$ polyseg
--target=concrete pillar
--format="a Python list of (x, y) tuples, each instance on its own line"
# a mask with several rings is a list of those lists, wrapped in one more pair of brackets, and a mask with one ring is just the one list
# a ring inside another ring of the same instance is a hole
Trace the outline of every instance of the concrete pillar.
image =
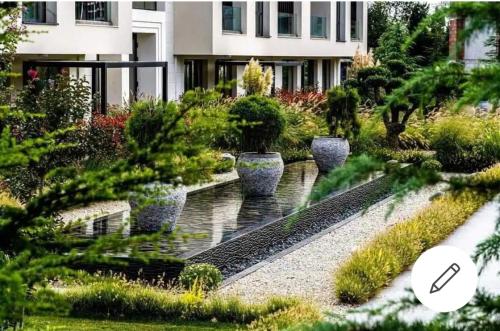
[(215, 65), (215, 59), (211, 58), (207, 60), (207, 86), (210, 90), (210, 88), (214, 88), (216, 83), (215, 82), (217, 73), (214, 71), (216, 70)]
[(278, 2), (276, 1), (271, 1), (269, 2), (270, 10), (270, 36), (271, 38), (275, 37), (274, 38), (278, 36)]
[(274, 74), (275, 88), (276, 90), (280, 90), (282, 87), (282, 82), (283, 78), (282, 77), (283, 71), (283, 67), (281, 66), (277, 66), (276, 65)]
[(236, 94), (237, 96), (241, 96), (245, 95), (245, 91), (241, 86), (242, 78), (245, 67), (244, 65), (237, 65), (236, 68)]
[(315, 63), (316, 63), (315, 68), (315, 80), (317, 88), (318, 91), (322, 91), (323, 85), (323, 74), (322, 70), (323, 66), (323, 60), (321, 59), (317, 59)]
[(302, 83), (301, 79), (302, 67), (303, 66), (299, 65), (295, 67), (295, 72), (294, 76), (295, 84), (295, 90), (301, 90), (302, 88)]

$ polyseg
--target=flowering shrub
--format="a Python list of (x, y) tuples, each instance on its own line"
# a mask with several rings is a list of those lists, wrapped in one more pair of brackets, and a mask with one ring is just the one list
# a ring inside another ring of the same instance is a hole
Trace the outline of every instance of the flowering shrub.
[(124, 156), (126, 153), (126, 149), (125, 128), (126, 122), (130, 115), (129, 113), (113, 113), (108, 115), (98, 114), (93, 114), (88, 127), (88, 142), (89, 159), (95, 162), (103, 162), (107, 160), (114, 159)]
[(299, 91), (277, 90), (276, 97), (283, 103), (290, 106), (296, 106), (307, 112), (311, 112), (316, 114), (321, 113), (326, 110), (326, 95), (321, 92), (311, 91)]

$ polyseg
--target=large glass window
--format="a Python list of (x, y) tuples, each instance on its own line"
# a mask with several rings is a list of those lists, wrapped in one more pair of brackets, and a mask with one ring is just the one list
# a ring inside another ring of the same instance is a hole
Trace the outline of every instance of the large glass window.
[(302, 88), (307, 91), (310, 90), (316, 90), (316, 82), (314, 73), (315, 71), (315, 60), (307, 60), (303, 62), (301, 74), (302, 74), (301, 78)]
[(132, 8), (135, 9), (147, 10), (156, 11), (157, 9), (157, 2), (155, 1), (145, 1), (141, 2), (137, 1), (133, 1), (132, 4)]
[(322, 60), (322, 89), (323, 91), (328, 90), (331, 86), (331, 60), (326, 59), (328, 60)]
[(363, 20), (363, 2), (356, 1), (358, 2), (351, 2), (350, 22), (351, 30), (351, 40), (362, 40)]
[(206, 61), (202, 60), (185, 60), (184, 83), (184, 91), (192, 90), (198, 87), (206, 87), (205, 73), (206, 69)]
[(336, 3), (336, 40), (340, 42), (342, 42), (346, 41), (345, 34), (345, 29), (346, 21), (345, 23), (346, 9), (346, 3), (342, 1)]
[(111, 22), (111, 4), (108, 2), (76, 2), (76, 20), (84, 21), (107, 22)]
[(291, 66), (283, 66), (282, 69), (282, 89), (285, 90), (289, 91), (293, 91), (294, 87), (294, 71), (295, 67)]
[(256, 37), (270, 37), (269, 25), (270, 17), (269, 18), (270, 7), (269, 2), (257, 1), (255, 5), (256, 11)]
[(223, 31), (241, 33), (243, 32), (242, 25), (242, 7), (241, 3), (225, 1), (222, 4), (222, 27)]
[(57, 21), (57, 14), (56, 16), (57, 8), (57, 4), (54, 0), (50, 2), (22, 2), (23, 8), (22, 19), (23, 23), (28, 24), (55, 24)]
[(320, 2), (316, 1), (311, 3), (311, 9), (310, 26), (311, 38), (328, 38), (329, 33), (330, 9), (330, 2)]
[(278, 34), (288, 36), (300, 36), (300, 2), (284, 1), (279, 1), (278, 4)]

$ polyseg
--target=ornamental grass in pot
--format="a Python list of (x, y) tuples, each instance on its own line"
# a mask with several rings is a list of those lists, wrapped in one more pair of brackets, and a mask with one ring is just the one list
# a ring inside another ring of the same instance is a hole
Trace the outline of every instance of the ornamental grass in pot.
[[(187, 196), (187, 188), (181, 184), (180, 178), (174, 182), (170, 183), (155, 182), (146, 184), (140, 192), (135, 192), (131, 194), (129, 201), (133, 215), (135, 216), (137, 228), (141, 231), (148, 232), (155, 232), (161, 230), (168, 232), (173, 231), (183, 209)], [(131, 105), (131, 116), (127, 122), (126, 131), (128, 139), (142, 149), (146, 149), (155, 138), (157, 134), (161, 129), (166, 112), (171, 112), (175, 110), (169, 107), (175, 107), (174, 104), (161, 101), (149, 100), (140, 100)]]
[(326, 113), (326, 119), (329, 130), (329, 136), (321, 136), (313, 138), (312, 147), (312, 151), (314, 159), (320, 172), (325, 173), (344, 164), (349, 154), (350, 148), (348, 139), (359, 132), (360, 125), (357, 114), (360, 98), (356, 90), (351, 88), (334, 87), (327, 92), (327, 99), (328, 109)]
[(270, 196), (274, 194), (284, 169), (284, 164), (280, 153), (268, 151), (271, 145), (278, 139), (283, 132), (285, 127), (285, 120), (280, 103), (271, 98), (259, 95), (252, 95), (241, 98), (235, 102), (230, 111), (234, 118), (239, 121), (238, 125), (241, 133), (240, 138), (240, 144), (242, 152), (239, 157), (236, 164), (236, 168), (241, 181), (243, 194), (246, 196)]

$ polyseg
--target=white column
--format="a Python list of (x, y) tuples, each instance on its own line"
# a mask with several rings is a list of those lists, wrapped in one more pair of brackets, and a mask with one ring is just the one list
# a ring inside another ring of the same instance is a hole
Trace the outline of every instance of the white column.
[(236, 92), (237, 96), (240, 96), (245, 95), (245, 90), (241, 87), (241, 83), (243, 74), (245, 67), (244, 65), (237, 65), (236, 68)]
[(276, 1), (271, 1), (269, 2), (270, 10), (269, 16), (270, 30), (270, 37), (275, 39), (278, 35), (278, 2)]
[(275, 85), (275, 89), (278, 90), (282, 88), (282, 79), (283, 67), (281, 66), (276, 66), (275, 68), (274, 77)]
[(295, 73), (294, 77), (295, 83), (295, 90), (301, 90), (302, 88), (301, 83), (302, 85), (301, 79), (301, 75), (302, 69), (301, 65), (299, 65), (295, 67)]
[(322, 91), (323, 85), (322, 65), (323, 60), (321, 59), (317, 59), (315, 63), (316, 63), (315, 74), (315, 79), (318, 91)]

